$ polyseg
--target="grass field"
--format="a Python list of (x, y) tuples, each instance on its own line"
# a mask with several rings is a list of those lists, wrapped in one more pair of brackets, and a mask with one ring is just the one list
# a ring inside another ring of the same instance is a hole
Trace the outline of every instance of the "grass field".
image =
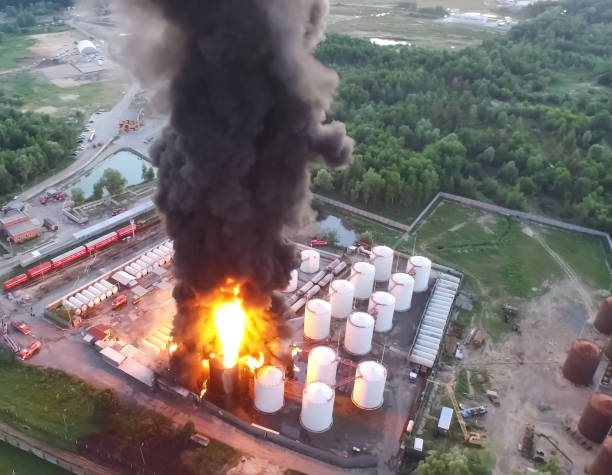
[(0, 443), (0, 475), (62, 475), (70, 473), (31, 454), (20, 450), (4, 443)]
[(35, 55), (28, 49), (35, 44), (35, 40), (29, 38), (25, 35), (5, 35), (3, 39), (0, 43), (0, 70), (7, 70), (17, 68), (28, 64), (34, 61)]
[[(418, 252), (431, 256), (434, 261), (461, 270), (465, 275), (465, 288), (475, 293), (478, 298), (471, 316), (475, 319), (471, 323), (481, 323), (494, 338), (511, 329), (499, 316), (502, 303), (519, 304), (542, 294), (555, 282), (567, 277), (563, 270), (535, 238), (528, 235), (530, 230), (542, 237), (549, 247), (565, 260), (590, 290), (608, 289), (612, 282), (610, 269), (612, 260), (604, 245), (603, 240), (590, 236), (520, 221), (444, 200), (431, 213), (408, 240), (401, 243), (398, 249), (410, 254), (415, 244)], [(461, 312), (463, 317), (471, 314)]]
[(29, 435), (57, 447), (72, 450), (77, 438), (100, 429), (92, 420), (93, 404), (92, 396), (95, 390), (85, 382), (57, 370), (43, 370), (13, 362), (2, 362), (0, 368), (0, 419)]
[(99, 82), (64, 88), (59, 87), (53, 84), (37, 73), (21, 72), (13, 75), (5, 76), (0, 83), (0, 90), (7, 97), (16, 99), (23, 104), (22, 108), (28, 110), (46, 112), (53, 116), (64, 117), (75, 113), (78, 109), (86, 116), (101, 108), (110, 108), (119, 101), (125, 88), (124, 84), (117, 82)]
[[(486, 28), (475, 26), (443, 23), (434, 19), (415, 16), (406, 10), (396, 8), (400, 2), (393, 2), (377, 0), (354, 0), (350, 3), (338, 2), (333, 2), (331, 6), (328, 31), (366, 38), (381, 38), (405, 41), (417, 46), (435, 48), (460, 48), (478, 43), (501, 33), (494, 28)], [(491, 11), (495, 4), (480, 0), (426, 0), (417, 2), (418, 8), (442, 6), (448, 8), (458, 8), (463, 11)]]

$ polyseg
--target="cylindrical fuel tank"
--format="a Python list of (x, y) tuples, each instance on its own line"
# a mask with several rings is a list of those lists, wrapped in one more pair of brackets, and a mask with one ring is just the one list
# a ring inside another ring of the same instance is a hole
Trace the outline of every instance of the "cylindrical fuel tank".
[(354, 297), (358, 299), (368, 299), (371, 295), (374, 284), (375, 268), (373, 265), (366, 262), (358, 262), (353, 265), (351, 270), (350, 281), (355, 287)]
[(578, 423), (578, 428), (582, 435), (593, 442), (600, 443), (606, 438), (612, 427), (612, 397), (601, 393), (596, 393), (590, 397)]
[(392, 329), (394, 311), (395, 309), (395, 297), (388, 292), (378, 291), (379, 292), (374, 292), (370, 298), (368, 309), (369, 314), (375, 317), (376, 321), (375, 326), (375, 332), (386, 332)]
[(346, 280), (335, 280), (330, 285), (330, 301), (332, 309), (332, 316), (335, 318), (347, 318), (350, 314), (352, 310), (354, 294), (354, 287), (352, 283)]
[(610, 475), (612, 472), (612, 436), (608, 436), (602, 444), (594, 461), (590, 468), (590, 475)]
[(569, 380), (577, 384), (586, 385), (591, 384), (601, 358), (601, 352), (598, 346), (591, 341), (583, 339), (576, 339), (572, 344), (565, 361), (563, 368), (563, 375)]
[(595, 320), (594, 325), (597, 330), (606, 335), (612, 335), (612, 295), (603, 301), (597, 314)]
[(331, 314), (331, 306), (329, 302), (319, 299), (314, 299), (309, 301), (306, 305), (304, 325), (304, 336), (310, 340), (322, 340), (328, 338), (330, 332)]
[(375, 269), (375, 280), (378, 282), (384, 282), (388, 281), (391, 275), (393, 262), (393, 250), (386, 246), (376, 246), (372, 248), (372, 252), (370, 256), (370, 263), (374, 265)]
[(349, 316), (346, 325), (344, 344), (345, 350), (354, 355), (364, 355), (370, 352), (371, 348), (375, 322), (372, 316), (363, 312), (355, 312)]

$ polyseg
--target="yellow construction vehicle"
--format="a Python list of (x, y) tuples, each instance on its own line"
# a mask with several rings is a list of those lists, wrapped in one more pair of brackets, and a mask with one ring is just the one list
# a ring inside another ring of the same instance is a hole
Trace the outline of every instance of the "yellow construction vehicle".
[(486, 436), (476, 432), (468, 432), (465, 422), (463, 418), (462, 413), (457, 402), (455, 395), (454, 387), (452, 383), (448, 383), (443, 385), (445, 386), (452, 403), (457, 419), (463, 433), (464, 441), (467, 446), (478, 448), (483, 448), (483, 440)]

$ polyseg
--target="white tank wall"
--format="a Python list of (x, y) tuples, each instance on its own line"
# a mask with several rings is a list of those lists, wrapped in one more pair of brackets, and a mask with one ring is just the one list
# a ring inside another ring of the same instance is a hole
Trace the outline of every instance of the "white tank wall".
[(319, 346), (312, 349), (309, 354), (307, 368), (306, 383), (321, 381), (331, 386), (335, 385), (337, 372), (338, 360), (336, 353), (332, 348), (324, 346)]
[(81, 293), (83, 295), (91, 301), (94, 305), (98, 305), (100, 303), (100, 299), (96, 295), (92, 293), (87, 290), (82, 290)]
[(379, 363), (374, 361), (363, 361), (357, 366), (354, 385), (351, 399), (356, 406), (362, 409), (373, 410), (382, 406), (384, 398), (384, 392), (387, 375), (387, 371), (385, 367)]
[(333, 409), (335, 396), (335, 392), (330, 386), (320, 382), (314, 382), (306, 385), (303, 391), (302, 404), (300, 418), (301, 425), (307, 430), (317, 433), (327, 431), (331, 426), (333, 422)]
[(157, 267), (162, 263), (162, 259), (160, 259), (160, 257), (152, 252), (148, 252), (145, 256), (153, 261), (154, 261), (153, 267)]
[(408, 274), (402, 273), (396, 273), (391, 276), (388, 286), (388, 291), (396, 298), (395, 311), (406, 311), (411, 308), (411, 304), (414, 286), (414, 278)]
[(376, 321), (375, 324), (375, 332), (386, 332), (392, 329), (393, 319), (395, 308), (395, 297), (388, 292), (378, 291), (379, 292), (374, 292), (370, 298), (368, 309), (369, 314), (375, 317)]
[(68, 300), (70, 304), (74, 306), (77, 310), (76, 312), (78, 316), (79, 315), (87, 310), (88, 307), (78, 300), (71, 296)]
[(112, 294), (117, 294), (118, 292), (118, 288), (117, 286), (112, 284), (106, 280), (104, 279), (99, 281), (100, 284), (105, 286), (108, 289), (112, 291)]
[(138, 265), (140, 268), (143, 275), (143, 276), (149, 273), (150, 269), (150, 267), (147, 263), (140, 259), (137, 259), (134, 264)]
[(363, 312), (355, 312), (349, 316), (346, 326), (344, 344), (345, 350), (354, 355), (364, 355), (370, 352), (371, 348), (375, 322), (372, 316)]
[(87, 306), (91, 308), (94, 306), (94, 302), (81, 293), (78, 293), (74, 295), (74, 299), (75, 298), (82, 303)]
[(330, 332), (331, 316), (331, 306), (329, 302), (321, 299), (314, 299), (309, 301), (306, 305), (304, 325), (304, 336), (311, 340), (322, 340), (328, 338)]
[(297, 290), (298, 282), (298, 269), (293, 269), (290, 274), (290, 278), (289, 282), (287, 286), (283, 291), (285, 293), (291, 293), (296, 291)]
[(354, 297), (358, 299), (368, 299), (371, 295), (374, 284), (375, 272), (375, 268), (372, 264), (365, 262), (356, 262), (352, 267), (350, 277), (350, 281), (355, 287)]
[(102, 291), (99, 289), (94, 285), (93, 285), (87, 288), (87, 290), (95, 295), (99, 298), (101, 302), (106, 300), (107, 296), (105, 291)]
[(370, 259), (370, 263), (374, 265), (375, 269), (375, 280), (378, 282), (383, 282), (388, 281), (391, 276), (394, 256), (392, 249), (386, 246), (376, 246), (372, 248)]
[(140, 260), (141, 260), (147, 264), (151, 269), (158, 266), (159, 264), (158, 259), (154, 259), (146, 255), (142, 255), (140, 258)]
[(263, 366), (257, 370), (254, 383), (254, 405), (260, 411), (266, 413), (274, 413), (280, 410), (284, 404), (284, 390), (285, 380), (283, 372), (278, 368), (274, 366)]
[(330, 292), (330, 300), (332, 311), (332, 316), (335, 318), (348, 318), (353, 308), (354, 290), (354, 285), (350, 282), (346, 280), (335, 280), (330, 285), (329, 294)]
[(414, 292), (423, 292), (428, 289), (432, 263), (428, 258), (421, 256), (411, 256), (407, 264), (407, 272), (415, 271), (414, 279), (415, 278)]
[(137, 279), (138, 279), (142, 278), (142, 274), (139, 269), (131, 265), (127, 265), (129, 266), (124, 267), (124, 271), (130, 274), (136, 278)]
[(100, 282), (97, 282), (93, 285), (101, 291), (105, 292), (106, 296), (108, 297), (112, 296), (112, 289), (108, 288)]
[(301, 263), (300, 270), (305, 273), (312, 274), (318, 272), (320, 267), (320, 255), (318, 251), (311, 249), (306, 249), (301, 252)]

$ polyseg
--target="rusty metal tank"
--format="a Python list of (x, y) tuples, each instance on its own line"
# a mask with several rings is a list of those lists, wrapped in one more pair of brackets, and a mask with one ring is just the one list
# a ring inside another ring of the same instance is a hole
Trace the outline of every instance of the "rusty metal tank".
[(593, 442), (600, 443), (605, 439), (612, 427), (612, 397), (604, 394), (597, 393), (592, 395), (587, 404), (582, 414), (578, 424), (578, 428), (582, 435)]
[(612, 337), (610, 337), (607, 344), (606, 348), (604, 349), (604, 353), (608, 360), (612, 361)]
[(593, 463), (590, 468), (590, 475), (609, 475), (612, 471), (612, 436), (608, 436), (601, 446), (597, 455)]
[(594, 326), (598, 331), (606, 335), (612, 335), (612, 295), (603, 301), (597, 314), (595, 319)]
[(569, 380), (577, 384), (586, 385), (590, 385), (595, 372), (601, 359), (601, 352), (599, 348), (594, 342), (584, 339), (576, 339), (572, 344), (563, 366), (563, 375)]

